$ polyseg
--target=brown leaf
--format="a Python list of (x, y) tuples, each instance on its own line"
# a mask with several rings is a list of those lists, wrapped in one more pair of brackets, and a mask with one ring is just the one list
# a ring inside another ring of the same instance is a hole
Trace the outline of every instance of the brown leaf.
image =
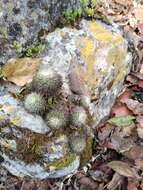
[(136, 159), (135, 162), (136, 168), (140, 169), (138, 170), (143, 170), (143, 160), (141, 159)]
[(137, 20), (138, 21), (141, 23), (143, 22), (143, 5), (141, 6), (136, 7), (134, 11), (135, 17)]
[(127, 126), (122, 129), (123, 135), (121, 136), (125, 137), (128, 137), (132, 135), (133, 133), (134, 135), (135, 125), (133, 121), (129, 126)]
[(142, 126), (143, 128), (143, 116), (137, 116), (136, 119), (137, 124), (138, 122), (138, 126)]
[(137, 127), (137, 131), (138, 135), (142, 140), (143, 138), (143, 127)]
[(11, 59), (4, 65), (3, 70), (4, 77), (8, 80), (18, 85), (19, 86), (23, 86), (27, 83), (31, 81), (36, 72), (41, 61), (41, 59), (37, 58), (19, 58), (17, 59)]
[(113, 176), (112, 180), (107, 184), (107, 189), (110, 190), (114, 190), (119, 188), (120, 189), (119, 187), (123, 185), (124, 181), (124, 180), (123, 176), (122, 176), (117, 173), (116, 172)]
[(111, 132), (114, 128), (113, 126), (107, 123), (104, 127), (99, 130), (101, 131), (98, 131), (98, 139), (101, 141), (105, 140), (109, 137)]
[(86, 177), (82, 174), (77, 174), (76, 177), (77, 175), (78, 182), (80, 185), (80, 189), (83, 190), (81, 189), (86, 190), (84, 189), (93, 190), (98, 189), (98, 183), (95, 182), (95, 181), (88, 177)]
[(139, 80), (138, 83), (137, 83), (140, 88), (143, 88), (143, 80)]
[(143, 67), (141, 65), (141, 69), (140, 72), (132, 72), (131, 74), (139, 79), (143, 80)]
[(27, 190), (34, 189), (35, 185), (33, 181), (29, 179), (25, 180), (23, 182), (20, 190)]
[[(130, 75), (128, 75), (126, 79), (126, 81), (127, 81), (134, 85), (138, 85), (139, 87), (143, 88), (143, 79), (142, 81), (139, 77), (138, 78), (136, 74), (136, 76)], [(140, 72), (140, 73), (143, 72), (142, 70), (142, 66)]]
[(112, 107), (111, 114), (113, 114), (117, 117), (125, 116), (132, 115), (132, 113), (124, 104), (118, 103), (116, 104)]
[(140, 33), (143, 34), (143, 23), (140, 23), (138, 26)]
[(125, 156), (130, 159), (134, 160), (139, 159), (143, 157), (143, 146), (138, 145), (134, 145), (130, 150), (124, 153), (124, 157)]
[(130, 99), (132, 94), (131, 90), (128, 90), (124, 91), (118, 98), (120, 102), (121, 100), (121, 102), (127, 99)]
[(138, 81), (138, 78), (132, 75), (128, 75), (126, 78), (126, 81), (130, 82), (132, 84), (136, 85)]
[(138, 190), (139, 184), (140, 183), (136, 180), (128, 180), (128, 183), (127, 190)]
[(126, 163), (121, 161), (113, 161), (109, 163), (106, 165), (115, 171), (119, 174), (123, 176), (128, 177), (134, 178), (138, 176), (134, 170)]
[(121, 101), (121, 102), (126, 104), (127, 106), (134, 114), (141, 115), (143, 114), (143, 104), (138, 102), (138, 101), (131, 99), (125, 99)]

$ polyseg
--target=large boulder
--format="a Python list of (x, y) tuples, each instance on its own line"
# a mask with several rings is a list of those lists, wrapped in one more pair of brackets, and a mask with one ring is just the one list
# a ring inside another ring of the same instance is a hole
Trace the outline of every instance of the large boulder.
[[(51, 131), (49, 127), (45, 125), (45, 114), (39, 116), (28, 113), (23, 107), (23, 99), (18, 99), (10, 93), (10, 88), (1, 94), (0, 101), (1, 108), (0, 113), (2, 117), (0, 119), (4, 120), (0, 127), (1, 136), (0, 141), (1, 149), (0, 154), (4, 159), (2, 165), (15, 175), (20, 176), (28, 175), (32, 177), (42, 178), (49, 177), (61, 177), (75, 171), (80, 165), (84, 165), (89, 159), (92, 153), (92, 141), (93, 135), (92, 131), (103, 118), (108, 115), (117, 95), (122, 88), (123, 82), (130, 69), (131, 63), (131, 57), (127, 50), (127, 42), (122, 36), (121, 32), (114, 26), (107, 25), (98, 21), (92, 21), (82, 20), (80, 24), (80, 30), (66, 27), (61, 29), (57, 29), (53, 32), (47, 35), (45, 41), (45, 49), (41, 56), (43, 56), (39, 69), (45, 74), (44, 69), (56, 72), (62, 76), (63, 80), (63, 84), (59, 98), (56, 98), (56, 104), (54, 109), (64, 110), (67, 115), (76, 105), (79, 109), (74, 109), (72, 118), (67, 125), (55, 132), (56, 129)], [(85, 112), (87, 115), (87, 122), (80, 128), (85, 118)], [(12, 68), (10, 62), (4, 66), (4, 71), (7, 67)], [(11, 73), (13, 83), (15, 75)], [(52, 123), (58, 121), (52, 119)], [(21, 59), (21, 60), (24, 65), (24, 59)], [(47, 104), (51, 100), (47, 99)], [(81, 150), (80, 154), (76, 151)], [(14, 72), (19, 76), (17, 71)], [(49, 106), (48, 112), (51, 111)], [(77, 114), (74, 110), (78, 110)], [(8, 119), (9, 124), (6, 123)], [(20, 69), (18, 67), (14, 69)], [(0, 92), (2, 87), (1, 85)]]
[(122, 88), (123, 82), (126, 76), (130, 70), (131, 64), (131, 55), (128, 51), (128, 46), (127, 42), (123, 37), (121, 32), (117, 29), (116, 25), (114, 26), (108, 25), (98, 21), (92, 21), (82, 20), (80, 24), (80, 30), (68, 28), (58, 29), (46, 36), (46, 48), (43, 54), (44, 58), (41, 66), (39, 67), (51, 68), (62, 74), (65, 79), (65, 84), (67, 93), (72, 93), (67, 90), (69, 83), (73, 93), (83, 96), (89, 96), (91, 100), (90, 108), (93, 115), (94, 115), (95, 125), (97, 125), (104, 117), (108, 115), (116, 97)]

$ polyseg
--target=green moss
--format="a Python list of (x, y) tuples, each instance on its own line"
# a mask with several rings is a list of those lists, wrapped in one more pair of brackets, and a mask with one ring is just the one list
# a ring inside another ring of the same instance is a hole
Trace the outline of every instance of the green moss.
[(66, 21), (70, 23), (70, 22), (74, 22), (77, 18), (81, 17), (82, 12), (80, 8), (75, 8), (77, 9), (68, 9), (63, 12), (63, 15), (66, 20)]
[(83, 8), (83, 14), (85, 14), (87, 16), (93, 17), (95, 13), (95, 7), (97, 3), (97, 0), (91, 0), (91, 1), (90, 5), (87, 0), (80, 0), (81, 4)]
[(76, 158), (76, 155), (74, 154), (69, 154), (63, 157), (64, 158), (57, 159), (51, 163), (48, 167), (50, 168), (51, 167), (55, 167), (53, 168), (59, 169), (67, 166), (73, 162)]
[(4, 76), (2, 67), (0, 65), (0, 80), (3, 79)]
[(29, 46), (25, 49), (23, 54), (28, 57), (32, 57), (33, 55), (42, 51), (45, 49), (45, 45), (40, 43), (41, 42), (35, 42)]
[(83, 152), (82, 152), (80, 160), (81, 160), (80, 165), (80, 167), (83, 167), (87, 162), (88, 161), (89, 161), (92, 155), (92, 149), (93, 139), (90, 137), (88, 137), (86, 141), (86, 146)]
[(20, 43), (16, 42), (18, 41), (13, 41), (12, 46), (12, 48), (18, 51), (20, 48), (21, 50), (21, 46)]
[(94, 9), (87, 6), (87, 7), (84, 8), (84, 11), (87, 16), (89, 16), (93, 17), (94, 15)]

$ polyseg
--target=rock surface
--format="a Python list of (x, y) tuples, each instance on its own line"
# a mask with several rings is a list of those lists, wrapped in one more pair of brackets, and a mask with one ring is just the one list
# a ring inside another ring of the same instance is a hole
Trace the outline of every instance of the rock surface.
[[(131, 64), (130, 59), (131, 59), (130, 55), (127, 51), (127, 45), (126, 41), (115, 27), (103, 24), (97, 21), (90, 21), (82, 20), (80, 24), (80, 30), (65, 27), (62, 29), (57, 29), (53, 32), (47, 35), (45, 41), (46, 50), (40, 55), (44, 57), (38, 69), (50, 69), (55, 71), (61, 75), (63, 79), (63, 84), (61, 92), (65, 103), (64, 105), (61, 99), (56, 102), (56, 109), (63, 105), (66, 112), (70, 112), (69, 107), (81, 104), (86, 107), (86, 112), (88, 116), (88, 122), (85, 126), (78, 129), (74, 126), (68, 125), (62, 129), (58, 129), (58, 132), (52, 131), (44, 124), (44, 117), (29, 114), (23, 107), (23, 101), (13, 98), (8, 90), (1, 94), (0, 101), (0, 113), (3, 117), (1, 119), (5, 118), (10, 121), (10, 126), (3, 123), (2, 127), (0, 129), (1, 134), (0, 143), (2, 150), (0, 154), (5, 160), (2, 164), (12, 173), (19, 176), (28, 175), (39, 178), (52, 177), (60, 177), (68, 174), (74, 171), (81, 165), (86, 163), (92, 153), (92, 130), (104, 117), (108, 115), (117, 95), (120, 91), (125, 77), (129, 72)], [(71, 146), (67, 139), (74, 142), (74, 137), (78, 138), (82, 137), (86, 139), (86, 147), (80, 156), (71, 150)], [(35, 118), (38, 119), (38, 127)]]
[(115, 27), (96, 21), (90, 21), (82, 20), (80, 24), (80, 30), (68, 28), (58, 29), (51, 33), (46, 37), (46, 49), (43, 54), (44, 58), (42, 63), (40, 67), (53, 69), (62, 74), (65, 80), (65, 89), (66, 93), (72, 93), (67, 89), (69, 89), (67, 84), (69, 84), (73, 92), (78, 95), (87, 97), (89, 96), (92, 102), (90, 105), (90, 109), (94, 119), (96, 125), (106, 116), (108, 115), (117, 95), (120, 91), (125, 77), (130, 70), (131, 64), (131, 55), (132, 54), (128, 53), (126, 40), (122, 36), (121, 32)]
[(23, 0), (1, 0), (0, 3), (0, 63), (4, 63), (8, 60), (6, 59), (13, 57), (17, 55), (17, 51), (13, 48), (15, 41), (18, 45), (23, 46), (23, 48), (27, 45), (32, 43), (33, 41), (37, 40), (38, 34), (42, 33), (43, 31), (47, 32), (47, 31), (51, 30), (52, 26), (57, 22), (60, 17), (61, 16), (62, 16), (65, 9), (79, 8), (80, 6), (80, 0), (68, 0), (70, 1), (64, 0)]
[[(14, 175), (22, 177), (24, 176), (28, 176), (36, 178), (43, 179), (47, 177), (51, 178), (55, 178), (62, 177), (71, 173), (75, 171), (79, 167), (80, 163), (80, 154), (76, 155), (72, 150), (69, 143), (76, 134), (76, 130), (68, 129), (71, 127), (67, 126), (63, 129), (53, 131), (47, 126), (44, 120), (41, 116), (37, 115), (33, 115), (27, 112), (24, 108), (22, 102), (15, 99), (8, 93), (6, 92), (4, 96), (0, 96), (0, 103), (1, 107), (0, 112), (0, 144), (1, 148), (0, 153), (4, 160), (2, 164), (8, 171)], [(84, 132), (79, 131), (82, 137), (88, 140), (89, 135)], [(88, 148), (85, 141), (85, 147)], [(88, 151), (88, 155), (92, 156), (91, 155)]]

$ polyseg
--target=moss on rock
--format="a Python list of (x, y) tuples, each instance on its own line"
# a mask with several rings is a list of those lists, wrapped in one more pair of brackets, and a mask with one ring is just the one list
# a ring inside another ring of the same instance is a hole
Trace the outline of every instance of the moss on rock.
[(92, 150), (93, 138), (89, 137), (86, 139), (86, 146), (83, 151), (80, 158), (81, 162), (80, 160), (80, 167), (83, 167), (87, 162), (88, 161), (89, 161), (92, 155)]
[(63, 157), (59, 159), (57, 159), (54, 161), (49, 165), (48, 166), (49, 170), (50, 168), (59, 169), (65, 167), (69, 165), (76, 159), (76, 155), (71, 153), (71, 154), (66, 155)]

